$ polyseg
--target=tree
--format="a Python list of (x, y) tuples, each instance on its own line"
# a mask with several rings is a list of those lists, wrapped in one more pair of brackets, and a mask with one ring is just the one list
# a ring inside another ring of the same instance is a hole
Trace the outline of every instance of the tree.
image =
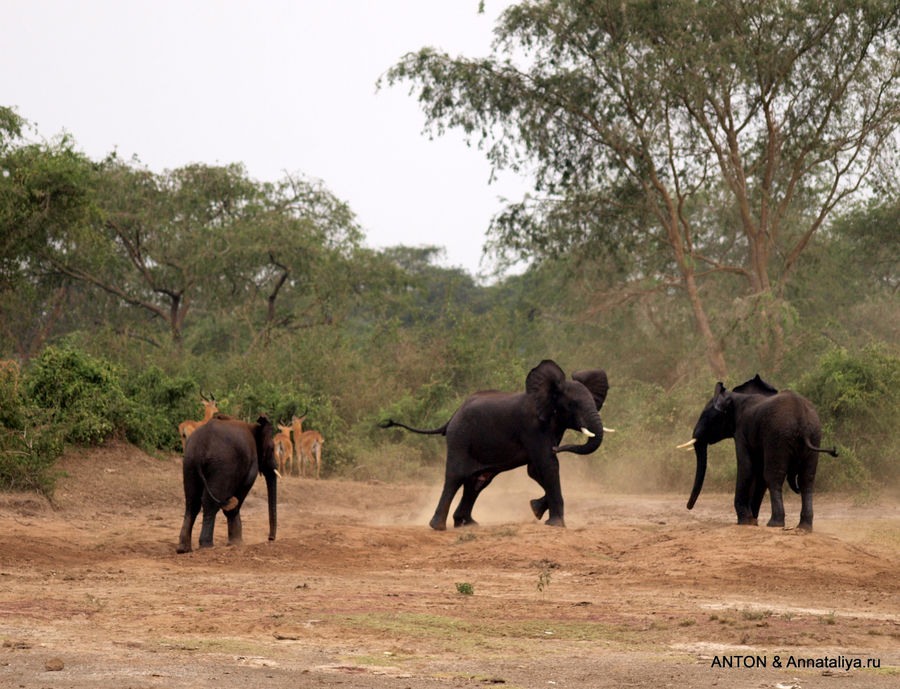
[(94, 164), (76, 150), (71, 137), (63, 136), (51, 141), (32, 142), (24, 139), (23, 131), (29, 124), (11, 109), (0, 107), (0, 324), (0, 341), (16, 350), (20, 358), (27, 359), (37, 352), (63, 315), (70, 295), (71, 286), (67, 281), (46, 273), (36, 257), (45, 247), (54, 243), (71, 227), (86, 222), (94, 210)]
[[(384, 76), (387, 83), (411, 82), (426, 113), (426, 126), (438, 134), (456, 127), (481, 144), (495, 167), (534, 170), (536, 195), (509, 207), (491, 223), (492, 248), (532, 260), (579, 250), (589, 255), (607, 247), (639, 254), (630, 267), (630, 281), (654, 289), (678, 287), (688, 299), (712, 372), (723, 378), (727, 370), (722, 341), (710, 318), (700, 283), (715, 275), (737, 277), (743, 293), (763, 304), (781, 300), (799, 258), (833, 210), (860, 193), (882, 146), (895, 133), (900, 117), (900, 7), (895, 0), (629, 0), (619, 1), (533, 0), (508, 8), (498, 22), (493, 54), (485, 59), (454, 58), (428, 47), (407, 55)], [(782, 346), (778, 319), (772, 315), (770, 351), (777, 364)]]

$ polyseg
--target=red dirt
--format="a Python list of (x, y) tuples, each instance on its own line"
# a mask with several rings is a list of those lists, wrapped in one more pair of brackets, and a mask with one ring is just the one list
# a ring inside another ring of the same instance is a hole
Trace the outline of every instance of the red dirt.
[[(685, 510), (686, 494), (626, 496), (606, 493), (582, 475), (578, 457), (564, 461), (568, 530), (548, 528), (532, 519), (527, 502), (541, 492), (521, 471), (499, 477), (475, 505), (481, 527), (437, 533), (426, 527), (440, 487), (286, 478), (279, 483), (279, 540), (268, 544), (264, 482), (257, 482), (243, 509), (245, 546), (226, 547), (224, 518), (217, 520), (216, 548), (180, 555), (174, 553), (183, 511), (179, 457), (152, 458), (127, 445), (115, 444), (97, 450), (67, 455), (53, 506), (31, 493), (0, 495), (0, 686), (111, 689), (161, 687), (407, 687), (503, 685), (510, 687), (835, 687), (841, 689), (896, 687), (900, 679), (900, 505), (888, 499), (860, 505), (835, 495), (817, 496), (815, 533), (734, 526), (730, 495), (703, 493), (694, 511)], [(789, 521), (798, 519), (800, 502), (790, 495), (786, 506)], [(839, 667), (796, 667), (797, 660), (835, 664)], [(881, 667), (842, 669), (856, 661)], [(470, 584), (471, 596), (458, 592), (457, 584)], [(62, 670), (47, 670), (57, 658)]]

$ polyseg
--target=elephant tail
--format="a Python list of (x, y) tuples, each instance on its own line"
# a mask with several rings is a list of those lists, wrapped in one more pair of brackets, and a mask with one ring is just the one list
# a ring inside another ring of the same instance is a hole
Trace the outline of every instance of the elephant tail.
[(833, 457), (838, 457), (839, 455), (836, 446), (830, 449), (821, 448), (816, 446), (812, 444), (808, 438), (806, 438), (805, 443), (808, 448), (816, 452), (828, 454)]
[(238, 501), (236, 497), (232, 496), (224, 501), (218, 499), (210, 489), (201, 467), (198, 467), (198, 472), (203, 483), (206, 491), (213, 501), (220, 505), (223, 510), (231, 510), (238, 506)]
[(389, 419), (378, 424), (381, 428), (400, 427), (412, 432), (420, 434), (433, 435), (446, 435), (447, 428), (449, 424), (449, 421), (439, 428), (433, 429), (421, 429), (412, 427), (392, 419)]

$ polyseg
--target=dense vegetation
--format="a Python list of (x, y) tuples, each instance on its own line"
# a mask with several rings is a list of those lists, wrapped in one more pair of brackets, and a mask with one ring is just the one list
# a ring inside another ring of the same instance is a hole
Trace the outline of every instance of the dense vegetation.
[[(214, 393), (223, 412), (250, 418), (264, 411), (276, 420), (309, 410), (307, 425), (325, 435), (325, 475), (394, 480), (440, 476), (441, 442), (379, 430), (376, 423), (389, 415), (422, 425), (443, 423), (465, 395), (486, 387), (521, 390), (527, 370), (546, 357), (567, 369), (606, 367), (612, 384), (603, 421), (618, 430), (593, 457), (581, 458), (609, 485), (633, 490), (690, 489), (694, 456), (676, 453), (720, 377), (730, 387), (758, 372), (776, 386), (805, 393), (820, 410), (826, 444), (838, 444), (841, 457), (821, 459), (818, 486), (864, 492), (900, 482), (900, 200), (893, 149), (900, 109), (897, 93), (897, 11), (878, 13), (879, 3), (812, 3), (806, 20), (786, 16), (779, 30), (795, 39), (818, 18), (820, 45), (797, 59), (767, 62), (756, 52), (777, 48), (728, 33), (718, 12), (695, 17), (741, 66), (729, 84), (712, 81), (718, 65), (685, 60), (699, 50), (690, 37), (655, 23), (636, 2), (614, 4), (634, 16), (579, 14), (601, 3), (532, 2), (506, 13), (493, 61), (452, 61), (430, 50), (407, 57), (389, 78), (414, 80), (433, 125), (482, 133), (496, 166), (536, 164), (536, 193), (495, 219), (489, 246), (499, 254), (530, 260), (527, 271), (483, 285), (461, 269), (441, 267), (438, 247), (368, 248), (349, 202), (335, 198), (324, 183), (295, 174), (274, 182), (252, 180), (241, 165), (193, 165), (158, 173), (133, 160), (86, 158), (70, 136), (48, 141), (26, 137), (28, 124), (14, 109), (0, 108), (0, 488), (53, 491), (55, 459), (67, 444), (92, 444), (117, 436), (151, 451), (179, 452), (178, 422), (201, 415), (200, 393)], [(734, 464), (730, 442), (711, 452), (709, 481), (724, 487), (733, 481)], [(614, 93), (616, 83), (635, 87), (628, 101), (603, 110), (590, 93)], [(678, 57), (687, 71), (664, 88), (650, 77)], [(721, 132), (701, 122), (721, 101), (749, 110), (724, 114)], [(620, 72), (578, 70), (600, 47)], [(513, 68), (502, 53), (523, 48), (533, 59), (530, 72)], [(797, 127), (795, 139), (752, 122), (769, 117)], [(680, 11), (734, 3), (671, 2)], [(731, 136), (736, 146), (725, 161), (716, 147)], [(631, 71), (636, 54), (645, 58), (642, 83)], [(879, 102), (858, 101), (878, 83)], [(841, 62), (849, 44), (856, 45), (855, 62)], [(831, 82), (816, 69), (835, 61)], [(726, 126), (742, 119), (753, 136)]]

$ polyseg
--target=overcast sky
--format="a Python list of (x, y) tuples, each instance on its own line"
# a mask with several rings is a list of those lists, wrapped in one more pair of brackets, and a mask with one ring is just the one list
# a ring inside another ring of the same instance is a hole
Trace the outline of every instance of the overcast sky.
[(502, 207), (501, 197), (518, 201), (529, 187), (527, 181), (510, 173), (489, 185), (490, 169), (483, 152), (467, 146), (455, 131), (431, 142), (422, 132), (425, 117), (405, 85), (375, 91), (377, 78), (405, 53), (427, 45), (472, 57), (488, 54), (496, 17), (512, 0), (485, 0), (485, 14), (478, 14), (478, 0), (18, 0), (4, 4), (0, 29), (0, 102), (36, 124), (39, 135), (48, 139), (66, 130), (89, 157), (99, 159), (114, 149), (125, 159), (135, 154), (154, 172), (196, 162), (209, 164), (243, 162), (252, 178), (275, 181), (289, 171), (317, 178), (356, 212), (370, 247), (436, 245), (446, 248), (445, 265), (460, 266), (475, 274), (490, 266), (480, 261), (489, 219)]

